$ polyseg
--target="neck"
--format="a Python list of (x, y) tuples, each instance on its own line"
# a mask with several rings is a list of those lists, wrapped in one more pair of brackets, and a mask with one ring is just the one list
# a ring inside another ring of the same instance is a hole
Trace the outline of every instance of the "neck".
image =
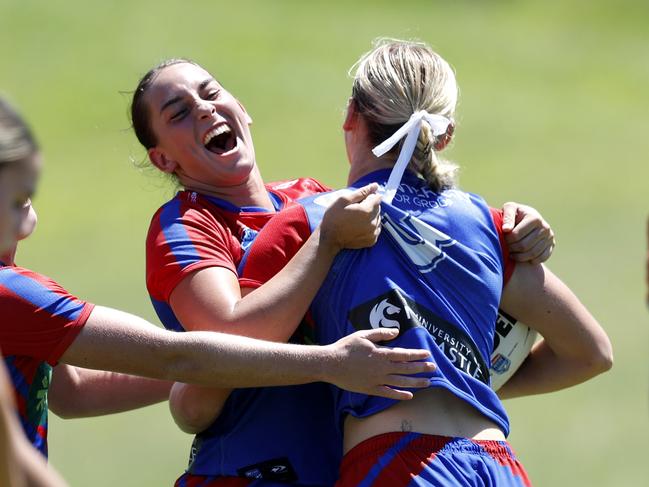
[(372, 153), (370, 149), (366, 147), (362, 147), (352, 151), (349, 153), (350, 167), (348, 178), (348, 184), (350, 184), (370, 173), (381, 169), (392, 168), (395, 162), (392, 157), (388, 154), (378, 158)]
[(252, 206), (259, 207), (269, 210), (275, 210), (272, 201), (264, 185), (259, 169), (255, 166), (247, 178), (242, 183), (229, 186), (214, 186), (195, 180), (182, 181), (183, 187), (188, 190), (215, 197), (222, 199), (238, 207)]
[(10, 250), (0, 255), (0, 263), (10, 266), (14, 263), (17, 247), (17, 245)]

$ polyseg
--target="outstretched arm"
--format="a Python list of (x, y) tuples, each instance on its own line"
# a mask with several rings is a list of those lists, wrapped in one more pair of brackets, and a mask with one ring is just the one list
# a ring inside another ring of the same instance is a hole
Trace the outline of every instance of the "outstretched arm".
[(610, 369), (613, 360), (611, 344), (607, 335), (600, 325), (568, 287), (548, 269), (542, 265), (518, 264), (504, 291), (501, 302), (501, 308), (540, 333), (543, 339), (535, 344), (526, 360), (512, 377), (498, 392), (499, 396), (506, 398), (550, 392), (576, 385)]
[(138, 375), (159, 379), (185, 382), (218, 387), (251, 387), (300, 384), (322, 380), (353, 391), (398, 398), (408, 398), (412, 395), (406, 391), (384, 389), (383, 384), (402, 388), (427, 386), (426, 379), (404, 377), (400, 374), (414, 374), (431, 370), (432, 363), (414, 361), (429, 358), (429, 352), (425, 350), (392, 349), (376, 346), (375, 343), (393, 338), (397, 335), (390, 330), (377, 330), (358, 332), (331, 345), (323, 346), (307, 346), (266, 342), (239, 336), (209, 332), (193, 332), (179, 333), (163, 330), (133, 315), (97, 305), (92, 311), (85, 325), (61, 357), (60, 362), (80, 367)]

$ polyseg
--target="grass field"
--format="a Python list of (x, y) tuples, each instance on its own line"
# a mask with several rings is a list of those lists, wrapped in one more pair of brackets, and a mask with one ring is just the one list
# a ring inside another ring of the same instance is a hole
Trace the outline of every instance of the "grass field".
[[(347, 170), (340, 126), (351, 83), (345, 72), (376, 36), (416, 37), (431, 43), (455, 66), (461, 89), (458, 132), (450, 155), (462, 165), (462, 188), (484, 195), (494, 206), (512, 198), (539, 207), (557, 232), (558, 246), (550, 266), (571, 286), (610, 333), (617, 359), (611, 372), (586, 384), (564, 392), (506, 402), (512, 421), (512, 442), (537, 486), (636, 486), (648, 482), (649, 314), (644, 299), (645, 220), (649, 211), (649, 30), (647, 1), (508, 1), (326, 2), (114, 1), (104, 2), (8, 0), (0, 11), (0, 91), (8, 95), (34, 125), (47, 163), (35, 204), (41, 220), (35, 236), (24, 244), (18, 258), (21, 264), (50, 275), (81, 297), (155, 319), (144, 288), (144, 237), (151, 214), (174, 190), (156, 175), (134, 168), (144, 156), (129, 129), (127, 113), (129, 94), (144, 71), (164, 58), (183, 56), (199, 61), (242, 101), (252, 115), (258, 162), (267, 181), (309, 174), (337, 187), (344, 184)], [(191, 438), (175, 430), (165, 405), (111, 417), (72, 421), (50, 420), (51, 461), (74, 486), (169, 486), (185, 466)]]

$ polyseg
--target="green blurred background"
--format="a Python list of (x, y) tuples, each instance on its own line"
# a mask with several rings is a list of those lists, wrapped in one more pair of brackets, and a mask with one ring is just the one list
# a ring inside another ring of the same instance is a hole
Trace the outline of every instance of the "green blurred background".
[[(167, 57), (186, 56), (199, 61), (242, 101), (252, 115), (258, 162), (267, 181), (309, 175), (336, 187), (345, 184), (347, 170), (340, 126), (351, 84), (346, 71), (377, 36), (419, 38), (432, 44), (455, 67), (461, 89), (459, 128), (450, 156), (462, 164), (462, 188), (483, 194), (494, 206), (511, 199), (537, 206), (554, 226), (559, 242), (550, 266), (572, 287), (609, 332), (615, 348), (615, 368), (604, 376), (565, 392), (506, 402), (513, 426), (510, 439), (537, 486), (579, 485), (602, 486), (648, 485), (648, 315), (644, 291), (645, 223), (649, 209), (649, 4), (643, 0), (547, 2), (503, 1), (334, 2), (110, 1), (105, 2), (5, 0), (0, 7), (0, 90), (10, 97), (33, 125), (43, 147), (46, 167), (35, 204), (41, 218), (36, 234), (22, 245), (18, 262), (57, 279), (72, 292), (99, 303), (119, 307), (155, 320), (144, 286), (144, 238), (151, 213), (174, 192), (158, 174), (135, 169), (145, 156), (128, 127), (129, 93), (146, 70)], [(95, 419), (62, 421), (52, 417), (50, 432), (51, 461), (74, 486), (170, 486), (185, 465), (191, 439), (174, 428), (165, 404), (136, 412)]]

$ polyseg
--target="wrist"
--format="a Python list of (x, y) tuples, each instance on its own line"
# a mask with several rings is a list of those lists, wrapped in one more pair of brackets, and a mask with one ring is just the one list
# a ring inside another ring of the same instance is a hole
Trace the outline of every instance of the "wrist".
[(321, 225), (315, 229), (313, 236), (318, 243), (318, 247), (319, 251), (331, 257), (335, 257), (342, 249), (342, 247), (338, 241), (336, 233), (333, 229), (330, 229), (325, 226)]
[(314, 381), (336, 384), (336, 372), (340, 359), (333, 345), (326, 345), (324, 346), (313, 346), (314, 350), (310, 355), (314, 358), (313, 362), (314, 366), (313, 377)]

